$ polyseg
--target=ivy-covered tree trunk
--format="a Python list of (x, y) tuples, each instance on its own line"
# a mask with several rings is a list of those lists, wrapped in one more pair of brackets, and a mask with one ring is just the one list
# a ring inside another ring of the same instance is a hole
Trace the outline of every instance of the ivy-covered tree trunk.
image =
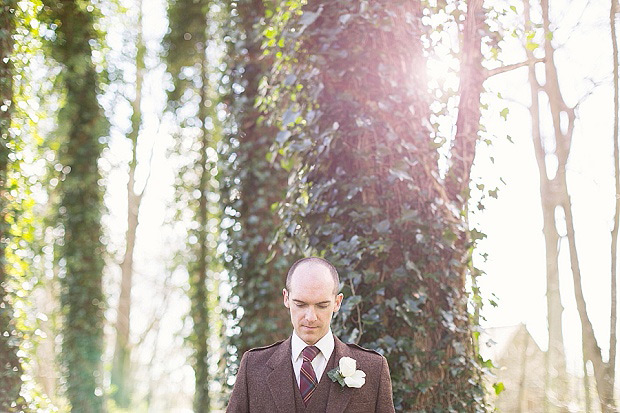
[(13, 319), (13, 309), (8, 293), (8, 278), (6, 258), (6, 250), (8, 246), (10, 223), (14, 218), (10, 216), (11, 212), (8, 177), (11, 148), (11, 136), (9, 130), (11, 123), (11, 118), (13, 99), (13, 72), (10, 58), (13, 48), (13, 32), (15, 25), (15, 9), (17, 5), (17, 1), (4, 1), (0, 7), (0, 411), (19, 411), (20, 407), (19, 397), (22, 371), (20, 360), (17, 354), (19, 347), (19, 339)]
[(263, 38), (265, 8), (262, 0), (240, 0), (237, 5), (236, 32), (237, 38), (231, 57), (232, 75), (236, 84), (242, 87), (242, 93), (231, 92), (234, 99), (230, 102), (236, 130), (229, 143), (228, 157), (234, 153), (236, 157), (230, 174), (225, 177), (224, 187), (229, 193), (228, 204), (232, 209), (229, 215), (233, 222), (239, 223), (239, 229), (230, 224), (228, 247), (233, 259), (228, 270), (234, 282), (233, 295), (238, 301), (237, 311), (242, 310), (242, 316), (237, 316), (239, 331), (232, 341), (239, 357), (248, 349), (269, 344), (286, 337), (291, 329), (289, 319), (280, 299), (285, 275), (292, 261), (290, 257), (284, 257), (281, 249), (276, 245), (269, 247), (279, 223), (279, 218), (272, 206), (283, 200), (287, 186), (287, 173), (281, 165), (270, 162), (267, 158), (276, 130), (266, 124), (259, 108), (255, 106), (260, 82), (269, 72), (272, 60), (262, 53), (261, 45)]
[(87, 413), (103, 411), (103, 397), (101, 361), (103, 345), (104, 299), (102, 288), (103, 256), (101, 217), (103, 205), (98, 164), (102, 149), (99, 139), (105, 134), (106, 122), (97, 100), (98, 76), (91, 58), (92, 51), (91, 42), (98, 40), (94, 27), (96, 9), (90, 2), (75, 0), (62, 2), (45, 1), (44, 13), (57, 26), (51, 46), (52, 55), (63, 68), (61, 78), (64, 89), (64, 103), (58, 114), (58, 133), (64, 141), (59, 156), (63, 169), (59, 188), (61, 201), (58, 213), (64, 232), (61, 249), (61, 304), (64, 317), (63, 321), (62, 362), (65, 370), (67, 395), (73, 410)]
[[(341, 272), (345, 298), (334, 325), (335, 332), (344, 340), (381, 351), (387, 358), (391, 369), (395, 405), (399, 411), (484, 411), (483, 387), (473, 348), (467, 305), (466, 282), (471, 244), (462, 211), (463, 201), (441, 181), (436, 147), (430, 137), (429, 103), (422, 45), (422, 6), (420, 2), (350, 0), (308, 5), (300, 16), (287, 25), (282, 35), (284, 46), (274, 37), (273, 45), (284, 57), (275, 63), (275, 79), (280, 85), (270, 96), (271, 104), (281, 109), (279, 119), (285, 129), (276, 138), (285, 143), (284, 153), (301, 161), (295, 175), (297, 187), (291, 194), (288, 208), (284, 210), (285, 233), (293, 239), (305, 237), (310, 247), (333, 262)], [(461, 147), (472, 152), (475, 145), (464, 143)], [(468, 182), (468, 172), (458, 176)], [(466, 160), (474, 158), (468, 151)]]
[[(207, 22), (210, 4), (210, 0), (177, 0), (170, 3), (168, 11), (170, 30), (165, 39), (168, 71), (173, 77), (174, 89), (169, 94), (169, 107), (174, 111), (181, 130), (179, 140), (184, 139), (183, 128), (187, 129), (191, 152), (186, 155), (192, 160), (180, 173), (177, 180), (177, 195), (184, 199), (192, 222), (187, 244), (186, 259), (190, 286), (189, 295), (191, 302), (191, 316), (193, 323), (193, 331), (189, 340), (193, 347), (193, 367), (195, 374), (194, 412), (209, 412), (211, 408), (209, 365), (208, 361), (209, 353), (210, 321), (209, 312), (210, 295), (208, 289), (209, 258), (214, 255), (208, 248), (210, 232), (208, 211), (211, 175), (211, 162), (207, 154), (212, 143), (210, 139), (213, 135), (213, 119), (211, 109), (215, 106), (210, 98), (209, 81), (209, 66), (207, 58)], [(193, 71), (194, 76), (190, 77), (183, 73), (184, 69)], [(184, 116), (178, 108), (191, 108)]]

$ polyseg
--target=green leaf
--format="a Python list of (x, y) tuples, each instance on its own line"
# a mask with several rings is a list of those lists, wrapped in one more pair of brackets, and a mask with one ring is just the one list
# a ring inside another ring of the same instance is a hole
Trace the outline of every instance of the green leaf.
[(507, 120), (507, 116), (509, 112), (509, 109), (508, 108), (504, 108), (500, 113), (500, 116), (504, 118), (504, 120)]
[(328, 377), (334, 382), (338, 382), (340, 385), (344, 387), (345, 383), (344, 381), (344, 377), (342, 376), (337, 368), (336, 368), (327, 372)]
[(383, 234), (388, 232), (390, 228), (390, 221), (388, 219), (381, 221), (373, 226), (377, 232), (378, 232)]
[(313, 12), (305, 11), (299, 21), (300, 25), (304, 26), (308, 26), (316, 21), (323, 9), (321, 6), (317, 11), (318, 12)]
[(538, 48), (540, 44), (532, 42), (527, 42), (526, 45), (526, 49), (530, 51), (532, 51)]
[(493, 386), (495, 390), (496, 395), (498, 395), (503, 391), (505, 390), (505, 387), (503, 383), (502, 382), (498, 382), (498, 383), (493, 384)]
[(292, 111), (289, 107), (283, 116), (282, 123), (285, 126), (295, 122), (300, 113), (301, 112), (296, 111)]
[(292, 134), (290, 131), (286, 130), (281, 130), (276, 136), (276, 142), (281, 145), (283, 145), (288, 139)]

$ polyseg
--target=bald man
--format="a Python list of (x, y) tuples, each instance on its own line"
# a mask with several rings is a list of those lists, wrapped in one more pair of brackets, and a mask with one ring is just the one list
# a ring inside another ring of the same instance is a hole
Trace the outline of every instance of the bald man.
[(248, 351), (243, 355), (231, 397), (226, 411), (238, 413), (273, 412), (286, 413), (297, 412), (320, 413), (335, 413), (394, 412), (390, 374), (386, 359), (376, 352), (351, 344), (345, 344), (332, 334), (330, 326), (333, 313), (339, 311), (344, 294), (338, 293), (339, 277), (335, 267), (323, 258), (311, 257), (298, 260), (289, 270), (283, 292), (284, 306), (289, 309), (293, 330), (291, 337), (266, 347), (256, 348)]

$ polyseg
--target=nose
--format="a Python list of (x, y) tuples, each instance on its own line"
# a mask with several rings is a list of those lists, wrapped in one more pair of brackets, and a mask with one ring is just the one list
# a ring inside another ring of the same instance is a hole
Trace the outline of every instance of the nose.
[(310, 305), (306, 313), (306, 317), (307, 321), (312, 322), (316, 321), (317, 319), (315, 311), (313, 307), (311, 306)]

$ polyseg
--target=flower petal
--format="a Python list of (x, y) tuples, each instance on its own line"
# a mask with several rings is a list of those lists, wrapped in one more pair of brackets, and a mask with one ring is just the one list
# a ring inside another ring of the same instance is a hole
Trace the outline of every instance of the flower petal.
[(356, 370), (352, 376), (346, 377), (344, 378), (345, 384), (349, 387), (358, 388), (362, 387), (365, 383), (365, 378), (366, 374), (362, 371), (360, 370)]
[(351, 376), (355, 373), (356, 369), (356, 360), (352, 358), (348, 357), (342, 357), (339, 361), (339, 370), (342, 376), (346, 378)]

